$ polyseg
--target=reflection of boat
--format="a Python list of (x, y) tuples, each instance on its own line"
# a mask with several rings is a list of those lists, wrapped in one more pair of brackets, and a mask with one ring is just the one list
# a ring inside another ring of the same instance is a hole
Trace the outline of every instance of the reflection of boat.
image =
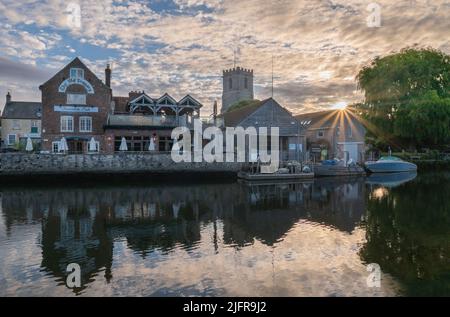
[(238, 173), (238, 178), (240, 178), (249, 181), (263, 181), (286, 180), (296, 180), (313, 179), (314, 177), (314, 173), (269, 173), (271, 174), (257, 173), (253, 174), (248, 172), (244, 172), (242, 171)]
[(373, 174), (368, 177), (366, 181), (367, 184), (376, 185), (381, 185), (385, 187), (389, 187), (391, 188), (396, 187), (413, 180), (417, 177), (417, 172), (401, 172), (399, 173), (381, 173)]
[(406, 172), (417, 171), (417, 165), (409, 162), (404, 161), (397, 157), (391, 156), (387, 156), (385, 157), (381, 157), (379, 161), (373, 162), (366, 162), (366, 167), (370, 172), (375, 173), (387, 173)]

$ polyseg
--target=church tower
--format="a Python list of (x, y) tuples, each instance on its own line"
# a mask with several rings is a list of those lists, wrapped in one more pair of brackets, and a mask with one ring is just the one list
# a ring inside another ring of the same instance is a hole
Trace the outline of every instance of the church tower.
[(223, 71), (223, 87), (222, 104), (221, 113), (225, 112), (234, 104), (240, 101), (247, 100), (254, 100), (253, 79), (253, 70), (244, 69), (240, 67), (237, 67), (232, 69)]

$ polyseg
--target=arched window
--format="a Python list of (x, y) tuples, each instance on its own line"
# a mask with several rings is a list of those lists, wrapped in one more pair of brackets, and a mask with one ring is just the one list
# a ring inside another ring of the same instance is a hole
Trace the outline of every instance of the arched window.
[(232, 78), (229, 78), (229, 89), (231, 90), (233, 85), (232, 82)]

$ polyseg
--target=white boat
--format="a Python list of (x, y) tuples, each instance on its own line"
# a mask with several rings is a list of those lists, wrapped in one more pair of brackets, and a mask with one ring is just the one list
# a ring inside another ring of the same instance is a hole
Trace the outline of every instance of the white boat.
[(398, 157), (390, 156), (382, 157), (377, 161), (375, 162), (365, 162), (366, 169), (373, 173), (389, 173), (404, 172), (408, 172), (417, 171), (417, 165), (409, 162), (404, 161)]

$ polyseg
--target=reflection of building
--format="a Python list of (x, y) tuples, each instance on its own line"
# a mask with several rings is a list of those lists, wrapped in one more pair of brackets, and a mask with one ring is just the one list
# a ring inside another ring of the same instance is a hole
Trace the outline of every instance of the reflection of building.
[(20, 143), (25, 144), (28, 137), (30, 137), (36, 146), (41, 142), (41, 111), (42, 106), (40, 102), (31, 102), (13, 101), (10, 93), (8, 92), (4, 109), (1, 118), (2, 133), (1, 138), (3, 146), (8, 147), (13, 147)]
[(332, 159), (336, 157), (342, 159), (352, 159), (356, 162), (360, 162), (364, 160), (365, 146), (365, 127), (350, 109), (333, 110), (302, 114), (295, 117), (302, 125), (307, 127), (306, 134), (308, 150), (318, 161), (326, 159)]
[(228, 246), (244, 247), (257, 241), (270, 246), (277, 244), (302, 218), (351, 233), (358, 224), (365, 210), (364, 182), (358, 180), (337, 183), (321, 181), (317, 184), (309, 183), (265, 185), (249, 185), (236, 183), (224, 184), (214, 184), (117, 187), (73, 188), (55, 188), (20, 190), (14, 189), (2, 189), (1, 206), (7, 232), (13, 230), (18, 226), (42, 222), (40, 246), (42, 250), (42, 268), (59, 279), (66, 277), (66, 268), (69, 263), (79, 263), (82, 268), (82, 279), (84, 288), (96, 279), (114, 279), (113, 262), (122, 260), (113, 258), (115, 241), (125, 241), (126, 247), (143, 257), (151, 257), (156, 250), (167, 254), (179, 248), (189, 253), (202, 245), (213, 245), (215, 252), (220, 252), (218, 245), (222, 243)]

